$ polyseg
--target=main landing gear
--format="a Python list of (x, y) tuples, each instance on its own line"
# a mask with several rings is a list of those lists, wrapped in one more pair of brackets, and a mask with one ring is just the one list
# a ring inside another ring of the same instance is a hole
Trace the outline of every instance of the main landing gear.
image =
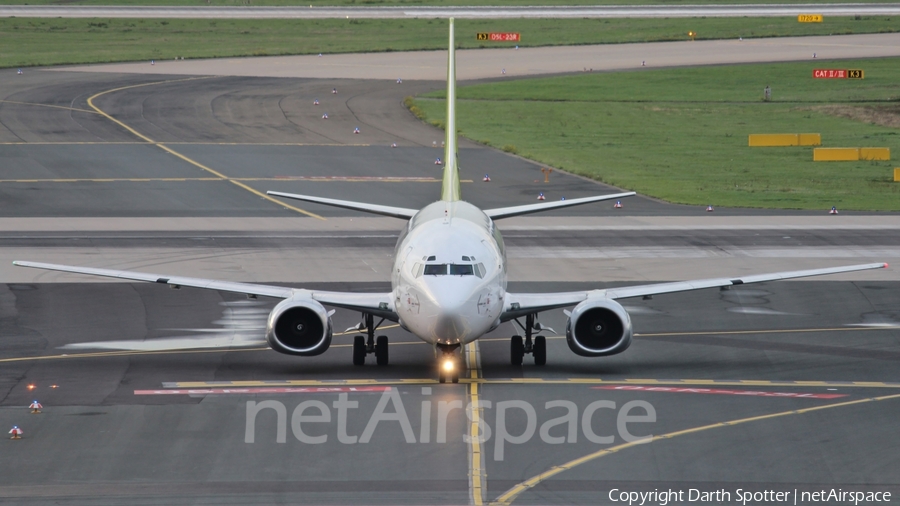
[(437, 347), (440, 351), (440, 358), (438, 362), (439, 374), (439, 383), (443, 384), (449, 380), (454, 384), (459, 382), (459, 373), (461, 368), (461, 361), (456, 352), (461, 346), (458, 342), (457, 344), (449, 345), (438, 344)]
[(376, 325), (374, 322), (374, 316), (370, 314), (364, 313), (362, 322), (357, 327), (351, 327), (348, 331), (354, 330), (366, 333), (367, 337), (360, 335), (354, 337), (353, 346), (353, 364), (357, 366), (364, 366), (367, 354), (375, 354), (377, 366), (387, 366), (389, 361), (388, 346), (388, 337), (383, 335), (375, 338), (375, 331), (384, 321), (383, 317)]
[(524, 326), (517, 320), (513, 320), (525, 331), (525, 338), (519, 335), (512, 336), (511, 341), (511, 364), (515, 366), (519, 366), (523, 364), (524, 355), (528, 353), (533, 355), (535, 365), (542, 366), (546, 364), (546, 337), (541, 335), (532, 336), (533, 331), (540, 332), (544, 330), (554, 331), (542, 325), (536, 321), (536, 314), (530, 314), (526, 316), (526, 323)]

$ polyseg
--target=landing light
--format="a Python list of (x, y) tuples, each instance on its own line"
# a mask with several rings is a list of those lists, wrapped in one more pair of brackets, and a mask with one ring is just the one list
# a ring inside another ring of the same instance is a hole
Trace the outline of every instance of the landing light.
[(447, 359), (443, 362), (442, 367), (445, 372), (452, 372), (454, 369), (454, 361), (451, 359)]

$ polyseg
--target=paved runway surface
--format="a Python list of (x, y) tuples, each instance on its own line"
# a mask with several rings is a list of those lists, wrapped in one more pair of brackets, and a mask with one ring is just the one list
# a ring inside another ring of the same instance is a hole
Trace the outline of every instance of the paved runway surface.
[[(0, 502), (19, 504), (484, 504), (611, 504), (610, 491), (681, 490), (686, 504), (690, 489), (730, 492), (715, 503), (738, 503), (737, 490), (784, 492), (830, 490), (900, 493), (896, 420), (900, 412), (899, 278), (894, 268), (814, 281), (785, 282), (624, 301), (638, 334), (627, 353), (602, 359), (575, 357), (559, 337), (567, 320), (561, 310), (540, 315), (549, 332), (548, 366), (508, 366), (512, 324), (504, 324), (471, 350), (469, 376), (459, 385), (436, 385), (432, 350), (395, 326), (382, 329), (391, 338), (391, 366), (350, 366), (350, 335), (340, 331), (358, 322), (358, 314), (341, 310), (334, 314), (335, 344), (319, 358), (287, 357), (257, 345), (272, 302), (194, 289), (173, 290), (153, 284), (112, 283), (9, 266), (12, 259), (43, 260), (339, 290), (388, 290), (386, 272), (399, 221), (261, 198), (260, 191), (273, 189), (413, 207), (429, 202), (437, 192), (440, 132), (417, 122), (400, 105), (403, 96), (440, 87), (443, 83), (230, 77), (162, 82), (158, 76), (76, 72), (28, 72), (25, 76), (0, 75), (0, 263), (0, 429), (20, 425), (25, 438), (0, 442)], [(607, 203), (501, 222), (510, 249), (512, 291), (551, 291), (900, 259), (900, 220), (894, 215), (753, 212), (673, 206), (638, 196), (616, 211)], [(604, 193), (610, 188), (557, 172), (544, 185), (536, 164), (467, 142), (463, 144), (463, 196), (484, 207), (529, 203), (542, 190), (552, 199)], [(475, 399), (492, 402), (479, 412), (493, 436), (482, 445), (465, 442), (473, 429), (462, 408)], [(164, 351), (166, 339), (207, 345), (210, 336), (250, 346), (239, 350)], [(135, 351), (112, 351), (111, 341), (126, 341)], [(635, 446), (626, 437), (664, 436)], [(31, 415), (26, 407), (37, 398), (44, 413)], [(405, 413), (373, 425), (375, 413), (392, 414)], [(492, 183), (479, 181), (489, 169)]]

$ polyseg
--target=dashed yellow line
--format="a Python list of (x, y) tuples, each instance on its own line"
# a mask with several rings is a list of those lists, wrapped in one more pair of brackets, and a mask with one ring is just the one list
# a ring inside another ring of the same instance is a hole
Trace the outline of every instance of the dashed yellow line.
[(258, 196), (286, 208), (317, 219), (325, 220), (325, 218), (274, 198), (250, 187), (242, 182), (231, 178), (176, 151), (161, 143), (155, 141), (108, 114), (92, 103), (94, 99), (104, 95), (118, 91), (166, 83), (187, 81), (211, 78), (209, 77), (196, 77), (183, 79), (161, 81), (121, 87), (97, 93), (87, 99), (87, 104), (98, 113), (115, 123), (139, 138), (197, 167)]
[(545, 480), (583, 464), (632, 447), (638, 446), (713, 429), (766, 420), (781, 417), (803, 414), (811, 412), (866, 403), (900, 398), (900, 394), (894, 394), (885, 396), (862, 399), (796, 410), (785, 411), (773, 414), (751, 417), (712, 424), (673, 432), (615, 446), (598, 451), (549, 469), (520, 483), (498, 497), (491, 504), (501, 506), (505, 506), (510, 504), (523, 493)]

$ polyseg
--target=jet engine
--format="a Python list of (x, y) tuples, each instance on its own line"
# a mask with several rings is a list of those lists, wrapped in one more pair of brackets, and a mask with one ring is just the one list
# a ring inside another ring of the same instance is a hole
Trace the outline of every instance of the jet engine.
[(569, 348), (578, 355), (592, 357), (613, 355), (625, 351), (631, 344), (633, 333), (630, 317), (624, 308), (616, 302), (610, 299), (588, 299), (576, 306), (569, 316), (566, 328), (566, 338)]
[(271, 348), (280, 353), (303, 356), (312, 356), (324, 353), (331, 345), (333, 329), (330, 315), (320, 303), (308, 297), (295, 297), (281, 302), (273, 308), (267, 320), (266, 339)]

